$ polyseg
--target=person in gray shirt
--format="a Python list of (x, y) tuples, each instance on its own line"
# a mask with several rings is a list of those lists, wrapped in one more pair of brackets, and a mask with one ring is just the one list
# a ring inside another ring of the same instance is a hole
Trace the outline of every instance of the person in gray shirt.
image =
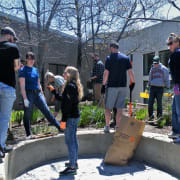
[(162, 117), (162, 102), (163, 92), (165, 87), (170, 88), (169, 72), (167, 68), (162, 64), (161, 65), (159, 56), (155, 56), (153, 59), (153, 64), (150, 71), (149, 76), (149, 82), (148, 84), (150, 88), (150, 94), (148, 108), (149, 116), (149, 120), (153, 120), (154, 119), (153, 108), (154, 102), (156, 98), (157, 101), (157, 116), (158, 118)]

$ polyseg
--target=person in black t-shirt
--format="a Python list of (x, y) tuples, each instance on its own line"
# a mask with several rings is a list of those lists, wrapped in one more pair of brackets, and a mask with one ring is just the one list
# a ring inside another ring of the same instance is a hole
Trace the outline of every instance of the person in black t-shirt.
[(134, 88), (135, 82), (131, 64), (129, 58), (125, 55), (119, 52), (119, 47), (118, 43), (115, 42), (110, 44), (110, 48), (111, 54), (107, 58), (105, 64), (105, 69), (103, 81), (103, 85), (101, 91), (102, 94), (106, 93), (105, 92), (105, 86), (107, 86), (105, 102), (105, 106), (106, 110), (105, 112), (106, 124), (104, 131), (105, 133), (109, 133), (110, 128), (109, 124), (111, 119), (111, 111), (114, 107), (115, 108), (117, 109), (116, 120), (116, 129), (117, 127), (118, 129), (122, 114), (122, 109), (124, 108), (127, 89), (126, 87), (127, 85), (127, 71), (128, 71), (131, 82), (131, 84), (129, 88), (132, 90)]
[(9, 27), (6, 27), (1, 30), (0, 47), (0, 158), (3, 158), (6, 152), (8, 152), (12, 150), (12, 148), (6, 146), (5, 144), (7, 133), (9, 121), (13, 104), (16, 97), (15, 88), (15, 71), (16, 71), (20, 68), (19, 57), (19, 52), (18, 47), (14, 44), (17, 39), (16, 35), (13, 29)]

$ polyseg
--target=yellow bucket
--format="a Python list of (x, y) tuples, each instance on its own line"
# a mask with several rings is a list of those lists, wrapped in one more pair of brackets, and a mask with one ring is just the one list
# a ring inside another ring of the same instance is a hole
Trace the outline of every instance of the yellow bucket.
[(142, 98), (148, 99), (149, 97), (149, 93), (145, 92), (141, 92), (140, 95), (141, 99)]

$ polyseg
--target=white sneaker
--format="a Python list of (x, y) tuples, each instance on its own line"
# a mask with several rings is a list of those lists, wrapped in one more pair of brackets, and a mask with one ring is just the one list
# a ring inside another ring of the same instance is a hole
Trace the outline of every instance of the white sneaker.
[(110, 126), (105, 126), (104, 129), (104, 133), (110, 133)]
[(180, 134), (178, 134), (173, 132), (169, 134), (168, 133), (168, 137), (173, 139), (178, 138), (180, 137)]
[(32, 139), (32, 135), (29, 135), (28, 137), (27, 135), (25, 139), (28, 140)]

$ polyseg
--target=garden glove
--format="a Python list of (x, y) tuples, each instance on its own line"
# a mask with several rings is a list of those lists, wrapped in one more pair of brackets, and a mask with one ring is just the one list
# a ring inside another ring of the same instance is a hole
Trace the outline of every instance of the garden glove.
[(102, 85), (101, 92), (101, 94), (105, 94), (105, 85)]
[(24, 105), (27, 109), (28, 108), (30, 103), (28, 99), (24, 99)]
[(47, 88), (49, 88), (51, 92), (55, 89), (52, 85), (48, 85)]
[(66, 129), (66, 122), (65, 121), (61, 121), (60, 126), (61, 129), (64, 130)]

